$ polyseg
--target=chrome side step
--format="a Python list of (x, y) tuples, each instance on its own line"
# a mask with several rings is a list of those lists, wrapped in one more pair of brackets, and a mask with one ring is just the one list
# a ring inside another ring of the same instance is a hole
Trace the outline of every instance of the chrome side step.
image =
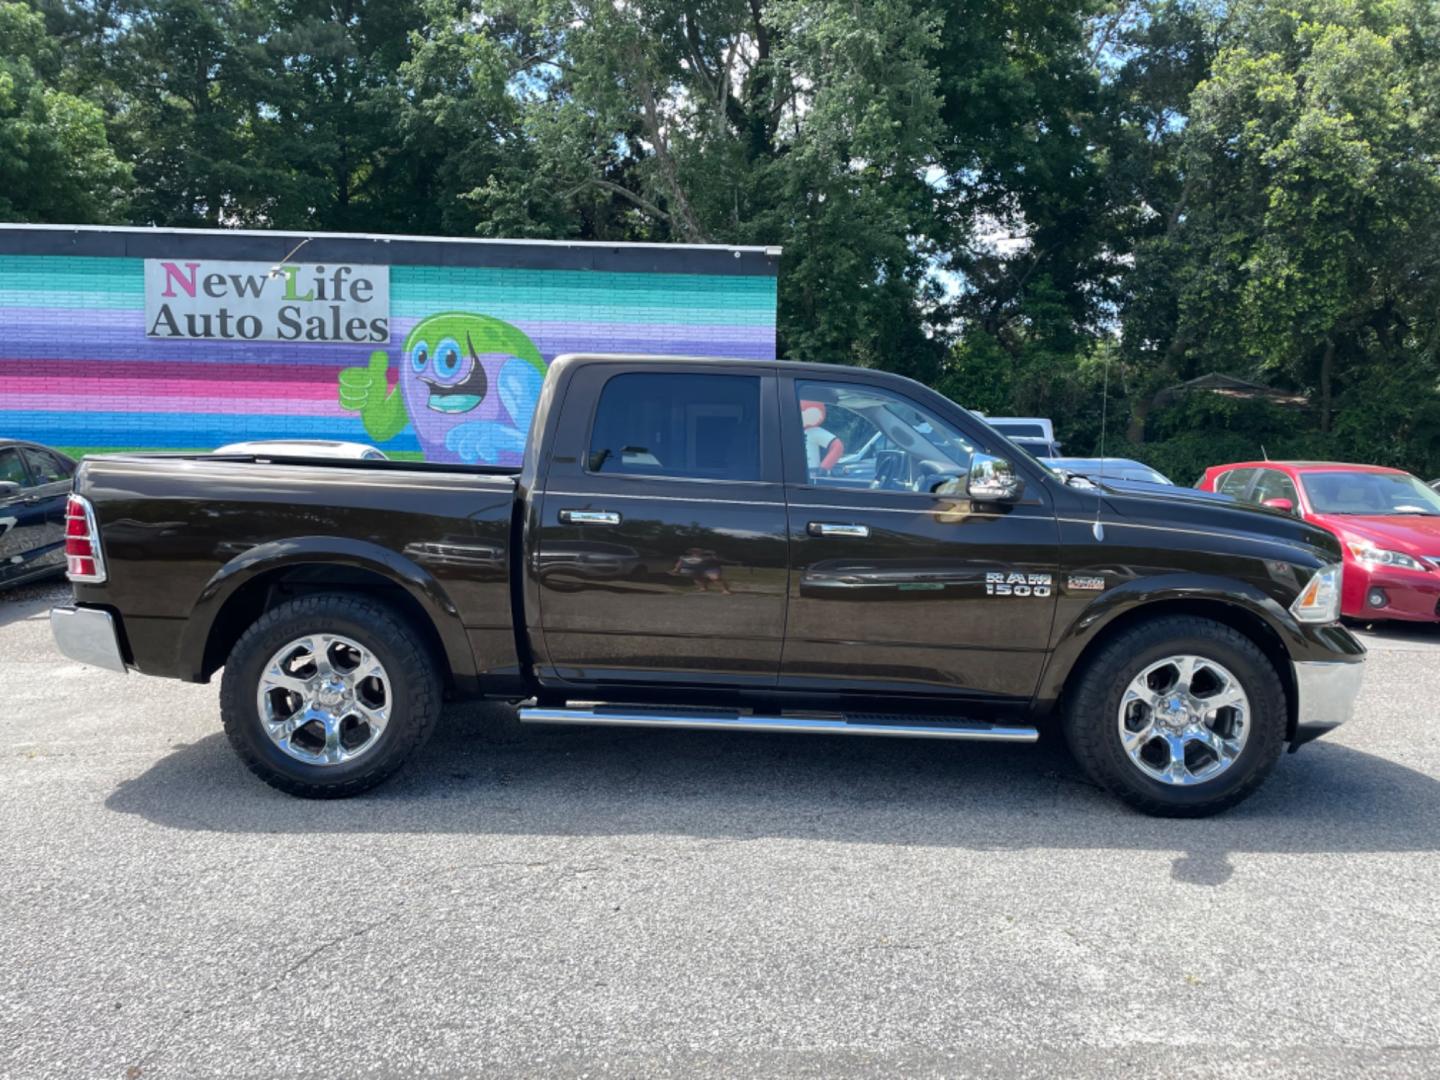
[(916, 723), (849, 720), (843, 715), (820, 717), (762, 715), (720, 710), (671, 710), (598, 706), (583, 708), (521, 707), (518, 720), (526, 724), (584, 725), (754, 732), (785, 732), (805, 734), (848, 735), (1032, 743), (1039, 738), (1035, 728), (958, 720)]

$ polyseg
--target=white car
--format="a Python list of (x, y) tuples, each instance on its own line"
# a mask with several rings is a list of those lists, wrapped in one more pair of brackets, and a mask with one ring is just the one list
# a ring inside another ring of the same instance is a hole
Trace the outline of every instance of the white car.
[(389, 460), (381, 450), (369, 445), (353, 442), (326, 440), (284, 439), (247, 441), (228, 444), (214, 450), (213, 454), (236, 454), (305, 457), (327, 457), (360, 460)]
[(996, 417), (979, 414), (987, 424), (1009, 438), (1038, 439), (1053, 442), (1055, 438), (1052, 421), (1048, 418), (1030, 417)]
[(993, 417), (977, 413), (985, 423), (1033, 455), (1040, 458), (1061, 456), (1061, 444), (1056, 441), (1052, 422), (1049, 418), (1031, 417)]

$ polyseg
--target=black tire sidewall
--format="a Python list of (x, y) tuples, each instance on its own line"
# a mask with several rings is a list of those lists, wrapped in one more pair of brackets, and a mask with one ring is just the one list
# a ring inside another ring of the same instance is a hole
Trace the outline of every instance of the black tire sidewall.
[[(1070, 717), (1071, 744), (1084, 764), (1087, 760), (1100, 774), (1097, 781), (1143, 809), (1204, 811), (1211, 808), (1222, 809), (1246, 796), (1272, 767), (1283, 749), (1286, 721), (1283, 687), (1268, 659), (1252, 644), (1217, 623), (1215, 633), (1195, 632), (1198, 620), (1186, 620), (1186, 632), (1170, 638), (1158, 632), (1148, 640), (1118, 641), (1085, 677), (1102, 681), (1097, 692), (1085, 696), (1101, 702), (1093, 714)], [(1121, 700), (1132, 679), (1148, 666), (1169, 656), (1189, 654), (1209, 659), (1227, 668), (1240, 682), (1250, 703), (1249, 730), (1245, 746), (1234, 763), (1215, 779), (1188, 786), (1166, 784), (1145, 774), (1131, 761), (1120, 740), (1118, 716)], [(1076, 740), (1087, 743), (1082, 752)]]
[[(409, 729), (416, 723), (414, 702), (428, 699), (417, 683), (428, 674), (415, 658), (407, 627), (389, 611), (347, 596), (311, 597), (273, 610), (243, 635), (228, 659), (222, 681), (222, 708), (229, 737), (244, 758), (269, 782), (273, 772), (304, 787), (340, 789), (382, 779), (397, 770), (414, 748)], [(390, 717), (376, 744), (358, 758), (335, 765), (310, 765), (285, 754), (264, 732), (256, 700), (263, 667), (279, 649), (298, 638), (317, 633), (337, 634), (352, 639), (371, 651), (384, 667), (392, 700)]]

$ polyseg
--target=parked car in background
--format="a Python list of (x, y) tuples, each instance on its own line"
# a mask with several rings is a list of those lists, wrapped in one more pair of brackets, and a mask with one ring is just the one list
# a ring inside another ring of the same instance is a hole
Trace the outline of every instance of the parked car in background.
[(1041, 458), (1045, 464), (1069, 474), (1094, 479), (1103, 478), (1108, 482), (1112, 480), (1127, 481), (1139, 481), (1161, 486), (1174, 486), (1173, 481), (1157, 470), (1141, 462), (1131, 459), (1109, 457), (1103, 458), (1092, 458), (1055, 456)]
[(1061, 445), (1055, 438), (1052, 420), (1047, 418), (1029, 417), (990, 417), (978, 414), (990, 427), (1006, 437), (1037, 458), (1056, 457), (1061, 456)]
[(64, 548), (66, 501), (77, 463), (64, 454), (38, 444), (16, 440), (0, 439), (0, 589), (64, 572), (66, 568)]
[(1115, 490), (1178, 497), (1191, 497), (1232, 502), (1231, 496), (1179, 486), (1162, 473), (1135, 459), (1113, 458), (1042, 457), (1041, 462), (1059, 472), (1071, 482), (1102, 485)]
[(1208, 469), (1197, 486), (1299, 516), (1334, 533), (1341, 540), (1344, 558), (1342, 613), (1350, 618), (1440, 621), (1440, 494), (1414, 476), (1399, 469), (1342, 463), (1259, 461), (1216, 466)]
[(273, 440), (256, 440), (231, 443), (216, 449), (215, 454), (263, 455), (283, 457), (328, 457), (358, 460), (388, 460), (387, 455), (376, 447), (356, 442), (328, 440), (293, 439), (288, 440), (277, 439)]

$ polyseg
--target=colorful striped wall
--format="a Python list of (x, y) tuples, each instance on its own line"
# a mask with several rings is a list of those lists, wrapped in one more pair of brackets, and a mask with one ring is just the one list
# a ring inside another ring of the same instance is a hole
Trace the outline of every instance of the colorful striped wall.
[[(70, 449), (207, 449), (241, 439), (300, 437), (374, 442), (392, 456), (465, 460), (419, 439), (413, 423), (380, 442), (357, 412), (343, 407), (338, 386), (342, 370), (366, 365), (374, 346), (308, 342), (164, 340), (146, 336), (144, 258), (134, 256), (34, 253), (36, 249), (82, 250), (107, 238), (105, 232), (33, 233), (11, 226), (0, 231), (0, 434)], [(433, 258), (433, 264), (397, 263), (355, 248), (355, 238), (338, 257), (390, 266), (389, 383), (394, 386), (404, 365), (403, 345), (416, 323), (442, 312), (468, 313), (507, 323), (527, 336), (545, 362), (571, 351), (703, 354), (765, 359), (774, 356), (776, 288), (773, 257), (756, 270), (754, 248), (731, 251), (605, 247), (603, 260), (583, 245), (539, 247), (417, 240), (401, 245), (407, 258)], [(200, 248), (212, 259), (255, 258), (228, 242), (230, 233), (182, 236), (188, 255)], [(313, 240), (305, 260), (316, 262), (325, 254)], [(147, 252), (166, 248), (147, 230)], [(252, 250), (255, 234), (240, 234)]]

